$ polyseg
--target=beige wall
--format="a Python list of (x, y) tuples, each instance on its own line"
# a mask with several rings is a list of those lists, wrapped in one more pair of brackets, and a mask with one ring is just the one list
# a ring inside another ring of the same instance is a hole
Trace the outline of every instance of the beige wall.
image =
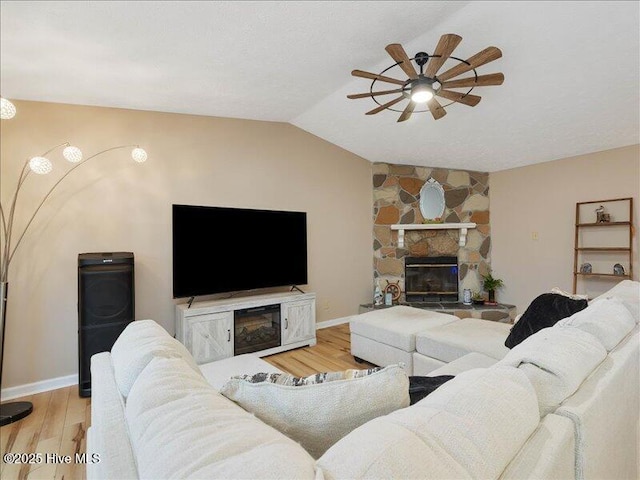
[[(43, 208), (11, 265), (3, 388), (77, 373), (77, 254), (82, 252), (105, 251), (134, 251), (136, 258), (136, 318), (152, 318), (174, 333), (174, 315), (171, 282), (171, 203), (307, 211), (308, 219), (309, 284), (305, 290), (317, 292), (318, 322), (356, 313), (358, 304), (370, 300), (372, 271), (371, 252), (371, 163), (289, 124), (17, 101), (18, 115), (11, 121), (2, 121), (2, 205), (12, 192), (22, 161), (68, 139), (88, 154), (116, 145), (138, 143), (149, 152), (149, 162), (139, 165), (130, 160), (128, 150), (111, 152), (88, 163), (69, 176)], [(49, 155), (57, 169), (47, 177), (30, 176), (20, 202), (28, 209), (66, 164), (59, 151)], [(222, 257), (239, 253), (261, 255), (260, 235), (269, 233), (256, 231), (254, 252), (234, 252), (233, 233), (220, 224), (212, 233), (228, 238), (228, 249), (217, 253)], [(24, 220), (24, 209), (17, 213)]]
[[(568, 291), (572, 291), (575, 210), (576, 202), (627, 197), (634, 197), (634, 224), (637, 233), (640, 197), (640, 145), (626, 147), (519, 168), (491, 173), (490, 186), (492, 244), (492, 266), (494, 274), (505, 281), (505, 287), (498, 292), (499, 301), (516, 304), (521, 314), (535, 297), (555, 287)], [(579, 293), (597, 294), (612, 286), (612, 282), (594, 280), (580, 284)], [(633, 240), (634, 256), (634, 280), (638, 280), (638, 234)], [(532, 232), (538, 232), (538, 241), (532, 238)], [(604, 261), (614, 262), (610, 257)]]

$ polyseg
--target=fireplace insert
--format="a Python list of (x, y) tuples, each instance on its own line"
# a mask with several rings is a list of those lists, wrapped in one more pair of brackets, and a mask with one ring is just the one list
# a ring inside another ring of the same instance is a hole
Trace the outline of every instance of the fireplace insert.
[(281, 344), (281, 321), (280, 304), (237, 310), (234, 313), (234, 355), (245, 354), (280, 346)]
[(405, 257), (405, 294), (407, 303), (420, 302), (458, 302), (458, 270), (457, 257), (448, 257)]

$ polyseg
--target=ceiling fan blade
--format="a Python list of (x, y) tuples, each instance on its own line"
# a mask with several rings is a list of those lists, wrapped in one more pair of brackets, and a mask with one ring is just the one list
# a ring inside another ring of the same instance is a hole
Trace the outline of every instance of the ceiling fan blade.
[(435, 120), (437, 120), (443, 117), (447, 112), (435, 98), (431, 98), (427, 103), (427, 104), (432, 115)]
[(425, 76), (433, 78), (455, 49), (462, 39), (463, 38), (455, 34), (446, 34), (441, 36), (434, 52), (427, 64), (425, 71)]
[(460, 63), (437, 77), (439, 81), (443, 82), (454, 77), (495, 60), (502, 56), (502, 52), (496, 47), (490, 46), (465, 61), (469, 63)]
[(453, 91), (445, 90), (440, 90), (437, 95), (447, 99), (455, 102), (464, 104), (472, 107), (477, 105), (480, 101), (482, 97), (470, 94), (465, 94)]
[(395, 93), (402, 93), (404, 89), (394, 89), (390, 90), (380, 91), (374, 92), (370, 92), (366, 93), (356, 94), (347, 95), (347, 98), (352, 99), (356, 99), (370, 97)]
[(417, 72), (416, 71), (405, 51), (401, 45), (396, 43), (388, 45), (385, 49), (394, 60), (398, 63), (400, 68), (405, 72), (410, 79), (414, 80), (418, 78)]
[(459, 88), (481, 86), (486, 86), (501, 85), (504, 80), (504, 75), (501, 73), (496, 73), (492, 74), (482, 75), (476, 78), (474, 77), (469, 77), (461, 79), (444, 82), (442, 84), (443, 88)]
[(374, 109), (368, 112), (366, 112), (366, 115), (372, 115), (378, 113), (383, 110), (394, 105), (399, 102), (405, 98), (402, 94), (400, 97), (398, 97), (391, 101), (385, 104), (381, 105)]
[(352, 73), (353, 76), (364, 78), (386, 82), (404, 86), (406, 82), (401, 80), (396, 79), (384, 76), (363, 71), (359, 70), (353, 70)]
[(411, 116), (414, 110), (416, 105), (415, 102), (414, 102), (410, 100), (404, 110), (400, 117), (398, 118), (397, 122), (402, 122), (408, 120)]

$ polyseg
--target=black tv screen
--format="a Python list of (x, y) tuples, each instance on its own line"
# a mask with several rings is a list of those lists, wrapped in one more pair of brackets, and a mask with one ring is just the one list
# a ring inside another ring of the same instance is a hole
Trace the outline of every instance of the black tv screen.
[(178, 298), (281, 286), (303, 285), (307, 283), (307, 253), (306, 212), (278, 211), (182, 205), (174, 205), (172, 214), (173, 222), (173, 297)]

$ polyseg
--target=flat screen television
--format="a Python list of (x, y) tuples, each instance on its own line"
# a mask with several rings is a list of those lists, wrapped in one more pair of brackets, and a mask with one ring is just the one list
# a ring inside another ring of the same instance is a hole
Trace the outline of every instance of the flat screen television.
[(172, 206), (173, 242), (173, 297), (178, 298), (283, 286), (303, 285), (307, 283), (307, 246), (306, 213), (302, 212), (263, 210), (183, 205)]

